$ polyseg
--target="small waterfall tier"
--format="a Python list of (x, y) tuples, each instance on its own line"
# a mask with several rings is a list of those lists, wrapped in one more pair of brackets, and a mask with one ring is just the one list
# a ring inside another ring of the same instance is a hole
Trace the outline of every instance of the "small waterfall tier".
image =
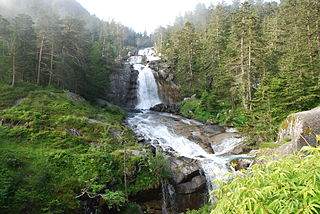
[(128, 59), (128, 62), (133, 65), (134, 69), (139, 71), (138, 79), (137, 82), (138, 88), (137, 92), (138, 104), (136, 105), (136, 109), (149, 109), (154, 106), (161, 103), (158, 92), (158, 87), (152, 70), (148, 65), (143, 65), (144, 60), (147, 60), (147, 62), (155, 61), (160, 59), (160, 58), (156, 56), (154, 48), (147, 48), (145, 49), (139, 50), (138, 55), (139, 56), (133, 56)]

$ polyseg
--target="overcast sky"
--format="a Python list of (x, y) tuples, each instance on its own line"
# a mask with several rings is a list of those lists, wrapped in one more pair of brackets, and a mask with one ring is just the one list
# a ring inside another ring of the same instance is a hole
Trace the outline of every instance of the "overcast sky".
[(100, 18), (106, 20), (114, 19), (116, 21), (120, 22), (128, 27), (132, 27), (135, 31), (140, 32), (147, 30), (149, 34), (156, 28), (161, 25), (165, 26), (169, 24), (172, 24), (176, 16), (182, 15), (187, 11), (192, 11), (199, 2), (204, 3), (208, 6), (212, 3), (216, 4), (219, 0), (76, 0), (92, 14), (96, 14)]

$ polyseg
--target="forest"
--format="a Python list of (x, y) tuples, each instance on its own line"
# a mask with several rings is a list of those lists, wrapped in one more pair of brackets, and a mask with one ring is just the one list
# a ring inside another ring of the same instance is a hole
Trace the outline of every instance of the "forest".
[[(168, 73), (166, 77), (176, 85), (180, 99), (178, 103), (169, 103), (180, 107), (177, 116), (205, 127), (236, 128), (244, 137), (244, 143), (249, 149), (273, 155), (270, 151), (292, 140), (287, 137), (277, 144), (279, 129), (285, 129), (297, 119), (285, 119), (294, 113), (309, 110), (320, 106), (320, 0), (285, 0), (275, 1), (251, 0), (245, 1), (235, 0), (231, 3), (220, 3), (209, 6), (199, 3), (194, 10), (177, 17), (172, 25), (158, 27), (152, 34), (136, 32), (131, 28), (113, 20), (105, 21), (91, 14), (75, 0), (14, 0), (10, 1), (0, 0), (0, 213), (54, 214), (67, 213), (106, 213), (110, 214), (173, 213), (199, 214), (244, 213), (320, 213), (320, 148), (309, 147), (283, 158), (259, 157), (249, 169), (237, 171), (225, 180), (216, 181), (219, 188), (212, 190), (199, 210), (172, 211), (172, 202), (166, 201), (166, 195), (176, 173), (184, 173), (185, 169), (201, 159), (195, 159), (191, 162), (183, 162), (184, 157), (170, 156), (166, 150), (157, 146), (143, 144), (152, 141), (138, 134), (128, 124), (128, 118), (147, 111), (112, 105), (113, 101), (106, 98), (111, 89), (110, 75), (118, 75), (125, 70), (126, 60), (140, 49), (153, 46), (161, 59), (153, 64), (158, 82), (162, 67)], [(197, 168), (181, 180), (182, 185), (193, 182), (194, 178), (204, 177), (204, 172)], [(301, 137), (312, 135), (315, 140), (315, 147), (320, 145), (320, 131), (307, 126)], [(173, 157), (181, 161), (176, 172), (172, 172)], [(130, 85), (135, 72), (131, 64), (128, 71)], [(138, 81), (135, 75), (136, 81), (131, 88), (138, 90)], [(97, 105), (97, 100), (104, 100), (102, 105)], [(225, 166), (233, 168), (233, 162)], [(148, 198), (156, 199), (149, 204)], [(204, 181), (202, 188), (209, 183)]]
[[(90, 100), (103, 95), (107, 85), (107, 77), (109, 73), (119, 67), (122, 59), (127, 53), (140, 47), (151, 46), (152, 44), (148, 35), (134, 32), (132, 29), (114, 21), (103, 21), (94, 16), (90, 16), (88, 12), (83, 8), (77, 9), (78, 3), (75, 1), (70, 1), (66, 7), (60, 8), (58, 3), (57, 8), (50, 9), (48, 1), (34, 1), (29, 5), (19, 1), (11, 3), (15, 6), (13, 12), (9, 17), (4, 7), (0, 19), (0, 46), (1, 52), (0, 59), (0, 81), (14, 86), (19, 82), (27, 82), (34, 83), (40, 86), (45, 86), (52, 85), (78, 93)], [(52, 4), (60, 1), (53, 1)]]
[(258, 143), (274, 141), (280, 124), (284, 118), (291, 113), (310, 109), (319, 105), (320, 81), (320, 2), (316, 0), (283, 0), (280, 4), (275, 2), (249, 1), (240, 4), (240, 1), (234, 1), (232, 5), (220, 4), (209, 9), (203, 5), (199, 4), (194, 11), (176, 19), (175, 25), (165, 28), (158, 28), (155, 33), (155, 41), (158, 49), (175, 73), (175, 81), (181, 86), (180, 91), (182, 97), (190, 96), (196, 94), (199, 100), (189, 104), (195, 111), (194, 117), (203, 120), (210, 120), (222, 123), (230, 123), (238, 127), (242, 127), (243, 131), (250, 134), (253, 140)]

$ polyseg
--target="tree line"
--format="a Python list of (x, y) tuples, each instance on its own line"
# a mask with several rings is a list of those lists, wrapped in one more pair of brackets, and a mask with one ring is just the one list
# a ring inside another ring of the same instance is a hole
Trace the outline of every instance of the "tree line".
[(107, 77), (109, 73), (117, 68), (122, 60), (130, 50), (135, 49), (140, 46), (149, 46), (150, 40), (148, 35), (135, 32), (131, 29), (113, 21), (104, 21), (100, 20), (94, 16), (80, 17), (62, 17), (52, 14), (48, 15), (42, 14), (34, 18), (25, 14), (20, 14), (12, 18), (5, 18), (0, 15), (0, 81), (14, 86), (20, 82), (29, 82), (44, 86), (52, 85), (78, 93), (88, 98), (103, 96), (108, 83)]
[[(283, 0), (279, 3), (275, 2), (264, 2), (260, 0), (240, 2), (236, 0), (230, 5), (220, 4), (201, 10), (203, 15), (199, 15), (196, 10), (192, 13), (179, 18), (175, 25), (165, 28), (158, 28), (154, 36), (156, 40), (157, 47), (175, 73), (175, 80), (181, 86), (180, 91), (183, 96), (198, 95), (201, 100), (200, 106), (209, 111), (215, 120), (219, 121), (219, 117), (227, 114), (238, 120), (238, 125), (242, 126), (248, 133), (252, 132), (253, 138), (257, 141), (265, 141), (274, 140), (280, 122), (290, 113), (309, 109), (320, 104), (319, 98), (320, 94), (320, 2), (316, 0)], [(194, 24), (199, 20), (204, 24)], [(204, 15), (210, 19), (203, 19)], [(185, 22), (181, 26), (181, 20)], [(189, 19), (190, 15), (194, 19)]]

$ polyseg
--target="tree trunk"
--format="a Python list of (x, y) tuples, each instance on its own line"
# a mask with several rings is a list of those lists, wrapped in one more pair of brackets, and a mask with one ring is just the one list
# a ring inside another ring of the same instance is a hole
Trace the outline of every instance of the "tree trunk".
[(37, 72), (37, 85), (40, 85), (40, 80), (41, 66), (42, 56), (44, 41), (44, 37), (43, 35), (41, 42), (39, 53), (38, 65)]
[(245, 110), (248, 110), (248, 107), (246, 101), (246, 89), (244, 81), (245, 76), (244, 61), (244, 41), (243, 37), (241, 37), (240, 44), (241, 45), (240, 50), (240, 52), (241, 56), (240, 54), (241, 66), (241, 84), (240, 82), (243, 91), (242, 92), (242, 98), (243, 106)]
[[(251, 39), (249, 42), (249, 47), (248, 60), (248, 64), (247, 81), (247, 99), (249, 102), (252, 98), (252, 94), (251, 77)], [(251, 110), (252, 106), (250, 104), (249, 106), (249, 110)]]
[(49, 83), (47, 84), (51, 85), (53, 73), (53, 65), (54, 51), (54, 42), (52, 42), (51, 50), (50, 63), (50, 72), (49, 72), (50, 74), (49, 79)]
[(15, 86), (16, 78), (16, 59), (15, 50), (13, 50), (12, 55), (12, 86)]

